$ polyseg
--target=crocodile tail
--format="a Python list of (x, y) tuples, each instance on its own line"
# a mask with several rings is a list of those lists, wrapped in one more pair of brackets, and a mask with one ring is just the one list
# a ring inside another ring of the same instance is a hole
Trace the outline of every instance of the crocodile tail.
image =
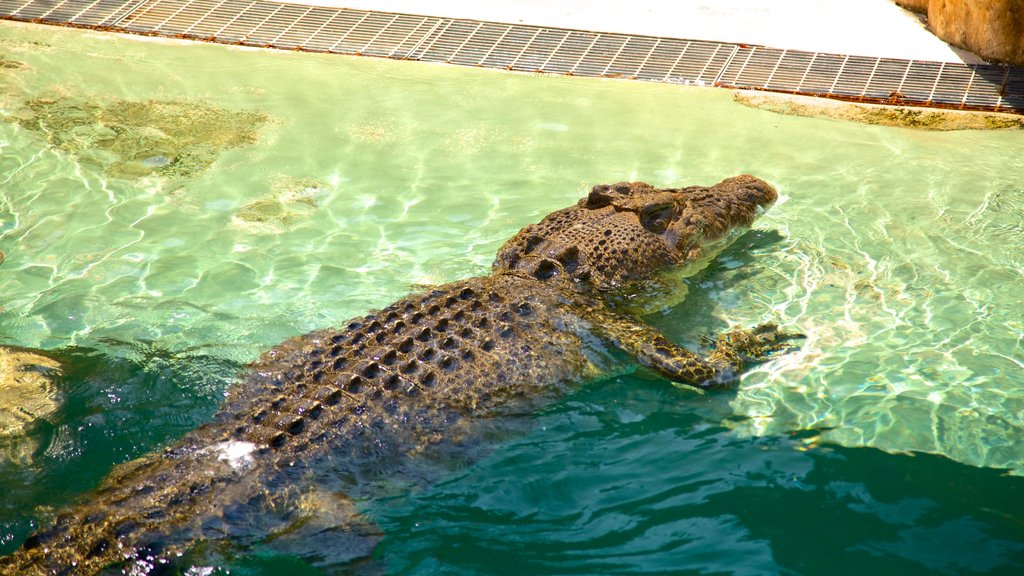
[(103, 518), (95, 516), (82, 516), (77, 510), (59, 517), (53, 526), (30, 535), (20, 548), (10, 555), (0, 559), (0, 576), (63, 576), (95, 574), (104, 567), (127, 560), (116, 541), (115, 533)]
[(138, 545), (137, 536), (153, 519), (137, 514), (139, 510), (134, 506), (119, 506), (112, 490), (101, 489), (86, 501), (61, 513), (52, 525), (29, 536), (18, 550), (9, 556), (0, 559), (0, 576), (32, 576), (36, 575), (83, 576), (97, 573), (109, 566), (134, 562), (156, 556), (153, 549)]
[(181, 448), (161, 454), (152, 455), (117, 466), (100, 487), (85, 500), (61, 513), (50, 527), (33, 534), (12, 555), (0, 559), (0, 576), (47, 575), (90, 575), (120, 564), (162, 564), (174, 557), (199, 537), (198, 523), (206, 516), (199, 511), (210, 509), (210, 502), (224, 486), (232, 484), (232, 473), (215, 454)]

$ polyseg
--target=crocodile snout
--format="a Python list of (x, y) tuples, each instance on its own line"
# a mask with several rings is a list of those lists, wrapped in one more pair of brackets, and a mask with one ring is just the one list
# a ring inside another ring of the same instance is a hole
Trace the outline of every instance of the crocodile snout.
[(571, 280), (578, 286), (607, 290), (628, 282), (642, 281), (661, 270), (687, 264), (715, 253), (750, 226), (757, 217), (777, 199), (776, 191), (764, 181), (747, 174), (727, 179), (711, 187), (692, 187), (680, 189), (659, 189), (639, 181), (596, 186), (577, 205), (552, 213), (540, 222), (526, 227), (499, 250), (494, 269), (548, 281)]

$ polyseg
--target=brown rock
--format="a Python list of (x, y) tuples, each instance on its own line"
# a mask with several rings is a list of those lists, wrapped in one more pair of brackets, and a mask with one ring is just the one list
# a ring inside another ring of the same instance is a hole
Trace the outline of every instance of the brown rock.
[(1024, 0), (928, 0), (928, 24), (934, 34), (944, 41), (970, 51), (987, 60), (1024, 66)]
[(40, 447), (40, 436), (32, 430), (37, 422), (50, 419), (59, 408), (61, 396), (57, 390), (63, 373), (60, 362), (41, 351), (0, 345), (0, 465), (13, 462), (25, 464), (30, 463)]
[(926, 13), (928, 8), (929, 0), (895, 0), (896, 4), (908, 10), (920, 13)]
[(0, 346), (0, 436), (22, 433), (29, 426), (37, 420), (50, 416), (58, 408), (57, 387), (61, 374), (61, 366), (59, 362), (39, 351), (7, 346)]

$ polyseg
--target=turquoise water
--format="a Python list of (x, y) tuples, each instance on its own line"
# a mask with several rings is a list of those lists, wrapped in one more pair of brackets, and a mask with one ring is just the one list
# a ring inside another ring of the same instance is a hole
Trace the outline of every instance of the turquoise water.
[[(422, 286), (485, 273), (498, 246), (520, 227), (574, 201), (596, 183), (641, 179), (660, 186), (710, 184), (735, 173), (754, 173), (777, 186), (783, 200), (704, 272), (689, 280), (686, 299), (647, 318), (673, 339), (691, 346), (731, 325), (775, 320), (809, 335), (801, 349), (751, 370), (735, 392), (697, 395), (643, 374), (600, 381), (537, 415), (527, 431), (433, 486), (368, 503), (369, 512), (387, 533), (376, 560), (393, 574), (656, 573), (814, 574), (1014, 573), (1024, 569), (1024, 323), (1020, 297), (1024, 265), (1024, 136), (1020, 131), (932, 133), (781, 116), (736, 105), (727, 91), (615, 81), (530, 76), (412, 63), (183, 44), (0, 22), (0, 297), (0, 343), (64, 350), (72, 358), (56, 414), (23, 436), (0, 438), (0, 449), (19, 456), (0, 463), (0, 553), (13, 549), (41, 515), (93, 487), (111, 466), (172, 439), (208, 418), (241, 364), (288, 336), (340, 323)], [(232, 574), (319, 574), (299, 561), (258, 548), (229, 565)]]

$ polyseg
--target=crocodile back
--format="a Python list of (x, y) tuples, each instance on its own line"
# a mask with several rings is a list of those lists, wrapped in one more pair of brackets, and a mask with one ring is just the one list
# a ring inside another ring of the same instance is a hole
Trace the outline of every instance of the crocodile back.
[(409, 461), (457, 456), (471, 450), (497, 415), (528, 412), (616, 364), (616, 360), (589, 332), (587, 321), (578, 313), (587, 307), (577, 294), (559, 292), (555, 285), (513, 275), (502, 274), (465, 280), (403, 299), (383, 309), (354, 320), (341, 329), (318, 331), (280, 343), (250, 366), (247, 377), (228, 393), (228, 399), (210, 424), (201, 427), (165, 451), (117, 467), (97, 493), (30, 540), (15, 555), (0, 560), (0, 574), (60, 573), (76, 564), (81, 572), (131, 557), (160, 559), (176, 554), (196, 540), (230, 536), (233, 540), (258, 541), (294, 522), (303, 491), (364, 496), (368, 486), (399, 474)]

